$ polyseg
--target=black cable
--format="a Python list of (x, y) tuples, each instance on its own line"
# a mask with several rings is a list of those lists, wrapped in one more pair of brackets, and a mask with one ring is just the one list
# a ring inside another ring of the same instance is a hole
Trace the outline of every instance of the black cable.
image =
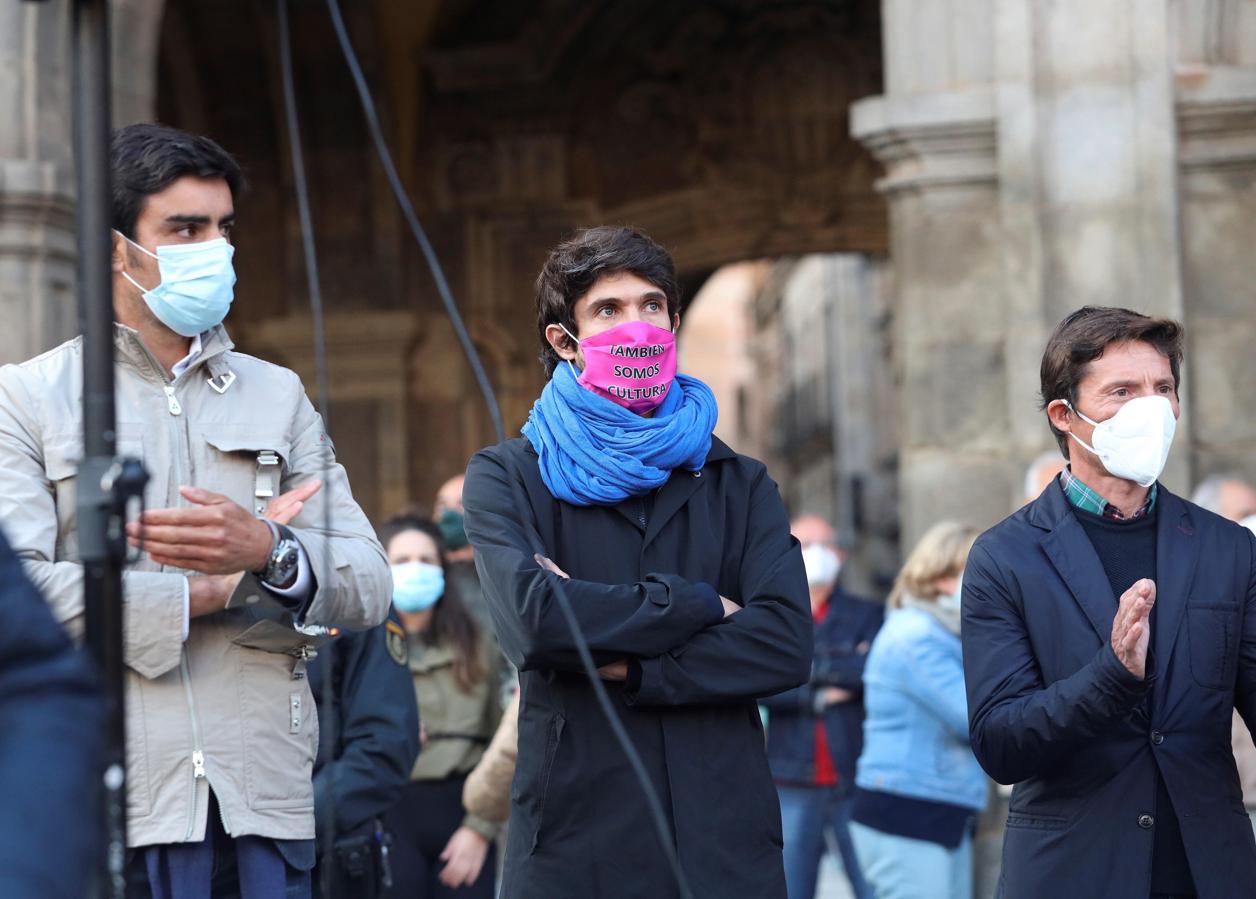
[(368, 127), (379, 158), (395, 197), (432, 274), (438, 293), (479, 386), (490, 415), (495, 433), (499, 441), (505, 440), (505, 432), (499, 406), (486, 373), (457, 308), (442, 267), (405, 191), (384, 138), (368, 85), (350, 41), (337, 2), (329, 0), (328, 6), (336, 33), (359, 95)]
[[(295, 192), (299, 216), (312, 319), (318, 405), (326, 434), (331, 432), (329, 387), (327, 373), (324, 314), (306, 175), (303, 157), (295, 94), (287, 0), (276, 0), (282, 86)], [(328, 640), (322, 648), (325, 675), (322, 686), (322, 706), (320, 722), (330, 735), (326, 745), (337, 746), (337, 718), (334, 667), (335, 640)], [(333, 800), (320, 812), (320, 817), (326, 824), (324, 844), (328, 849), (320, 866), (321, 891), (326, 899), (330, 899), (335, 870), (336, 808)], [(333, 451), (329, 448), (323, 456), (322, 488), (324, 534), (332, 533), (332, 504), (330, 474)], [(329, 589), (333, 577), (331, 554), (326, 552), (323, 559), (323, 571), (317, 573), (324, 587)], [(328, 793), (334, 800), (337, 768), (332, 758), (325, 762), (331, 783)]]
[[(450, 320), (487, 404), (499, 442), (504, 443), (506, 436), (495, 394), (459, 313), (441, 266), (398, 176), (379, 124), (372, 96), (356, 54), (351, 44), (336, 0), (326, 0), (341, 49), (354, 81), (375, 147), (397, 201), (422, 251)], [(661, 802), (642, 761), (611, 702), (559, 577), (555, 576), (553, 585), (558, 604), (575, 642), (577, 653), (593, 688), (600, 707), (623, 750), (642, 788), (657, 835), (675, 877), (682, 899), (692, 899), (693, 895), (681, 866)], [(521, 514), (521, 520), (527, 522), (534, 551), (547, 555), (539, 534), (526, 515)], [(510, 479), (520, 513), (528, 506), (519, 479), (512, 475)]]

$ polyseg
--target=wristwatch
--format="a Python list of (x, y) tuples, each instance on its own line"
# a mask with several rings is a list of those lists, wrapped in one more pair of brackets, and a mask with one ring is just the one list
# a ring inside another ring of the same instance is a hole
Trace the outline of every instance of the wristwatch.
[(263, 519), (272, 534), (272, 549), (265, 565), (252, 573), (268, 586), (279, 588), (290, 586), (296, 576), (299, 566), (300, 546), (292, 532), (285, 526)]

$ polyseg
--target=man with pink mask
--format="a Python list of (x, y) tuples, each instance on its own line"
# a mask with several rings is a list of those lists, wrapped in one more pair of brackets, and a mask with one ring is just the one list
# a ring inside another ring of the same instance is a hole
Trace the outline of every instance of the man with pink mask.
[(681, 895), (632, 769), (597, 704), (554, 590), (559, 579), (618, 713), (664, 808), (672, 846), (694, 895), (785, 899), (780, 813), (767, 762), (756, 700), (808, 681), (813, 636), (806, 572), (777, 490), (761, 463), (738, 454), (713, 435), (717, 407), (707, 386), (676, 371), (675, 332), (680, 320), (677, 281), (671, 255), (645, 235), (627, 228), (594, 228), (555, 247), (537, 280), (538, 334), (548, 381), (519, 438), (481, 451), (470, 461), (464, 491), (466, 527), (502, 649), (520, 671), (519, 745), (502, 895), (505, 899), (670, 899)]

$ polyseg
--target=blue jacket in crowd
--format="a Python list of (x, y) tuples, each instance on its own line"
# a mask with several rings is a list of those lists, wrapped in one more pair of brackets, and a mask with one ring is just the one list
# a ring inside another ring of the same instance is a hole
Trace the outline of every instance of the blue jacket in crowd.
[[(863, 673), (869, 647), (883, 620), (883, 605), (846, 592), (838, 586), (830, 597), (827, 613), (814, 630), (814, 653), (810, 683), (761, 700), (761, 704), (769, 709), (767, 752), (773, 777), (780, 783), (811, 784), (815, 777), (815, 722), (822, 717), (830, 754), (838, 776), (838, 789), (844, 795), (853, 790), (856, 761), (860, 755), (864, 714), (863, 691)], [(828, 687), (844, 688), (854, 694), (851, 700), (817, 711), (817, 697)]]
[(0, 535), (0, 606), (4, 611), (4, 626), (0, 630), (0, 895), (8, 899), (77, 899), (88, 894), (88, 885), (96, 870), (100, 845), (97, 821), (98, 771), (103, 749), (103, 708), (86, 658), (70, 641), (25, 573), (7, 542)]
[(890, 611), (872, 646), (864, 672), (866, 715), (864, 729), (864, 748), (857, 765), (856, 785), (864, 789), (975, 809), (985, 807), (988, 780), (970, 748), (964, 677), (960, 638), (946, 629), (930, 613), (909, 607)]
[[(320, 851), (326, 852), (333, 809), (337, 838), (355, 837), (375, 828), (375, 821), (395, 803), (408, 780), (419, 750), (419, 714), (409, 665), (405, 634), (395, 611), (390, 608), (388, 618), (379, 626), (360, 632), (347, 631), (335, 639), (309, 666), (310, 685), (320, 714), (320, 747), (314, 769), (315, 805)], [(334, 720), (324, 706), (325, 684), (330, 668), (335, 696)]]
[(1199, 899), (1232, 899), (1256, 895), (1256, 843), (1243, 801), (1230, 740), (1232, 711), (1237, 708), (1250, 729), (1256, 729), (1256, 542), (1247, 530), (1157, 488), (1156, 594), (1146, 678), (1140, 681), (1123, 667), (1109, 644), (1117, 600), (1097, 553), (1057, 481), (1036, 500), (979, 538), (971, 554), (963, 586), (963, 630), (972, 716), (972, 745), (986, 770), (1000, 783), (1015, 783), (1004, 846), (1000, 895), (1012, 899), (1103, 896), (1107, 899), (1147, 899), (1157, 819), (1157, 770), (1171, 796)]

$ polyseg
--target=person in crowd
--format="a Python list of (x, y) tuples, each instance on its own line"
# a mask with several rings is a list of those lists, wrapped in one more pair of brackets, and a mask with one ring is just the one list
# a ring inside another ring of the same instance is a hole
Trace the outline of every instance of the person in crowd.
[[(158, 125), (138, 124), (113, 133), (111, 155), (117, 441), (120, 454), (141, 457), (150, 475), (144, 515), (127, 526), (127, 536), (145, 555), (124, 574), (129, 846), (136, 891), (163, 896), (201, 895), (213, 881), (258, 897), (307, 894), (316, 851), (312, 773), (316, 737), (315, 708), (302, 670), (320, 626), (376, 626), (386, 614), (391, 587), (384, 553), (352, 494), (319, 418), (295, 373), (235, 351), (222, 323), (234, 297), (232, 228), (243, 177), (235, 160), (210, 139)], [(77, 635), (83, 628), (83, 567), (78, 563), (75, 488), (81, 443), (82, 344), (78, 337), (30, 361), (0, 369), (0, 515), (15, 549), (58, 620)]]
[(926, 531), (904, 562), (887, 603), (889, 611), (869, 653), (864, 672), (866, 714), (863, 751), (858, 760), (851, 829), (859, 860), (876, 899), (971, 899), (973, 892), (972, 836), (976, 817), (987, 801), (987, 781), (970, 748), (960, 640), (960, 586), (976, 530), (956, 521), (943, 521)]
[(502, 705), (508, 705), (517, 691), (518, 673), (501, 651), (487, 605), (485, 601), (474, 559), (474, 549), (468, 541), (465, 529), (465, 512), (462, 498), (465, 476), (460, 474), (449, 479), (438, 489), (433, 507), (433, 515), (448, 551), (450, 581), (490, 642), (493, 660), (502, 684)]
[[(1209, 477), (1200, 483), (1192, 495), (1192, 502), (1209, 511), (1245, 526), (1256, 534), (1256, 489), (1237, 475), (1220, 474)], [(1232, 746), (1242, 789), (1244, 805), (1256, 831), (1256, 746), (1251, 733), (1236, 710), (1232, 716)]]
[(486, 633), (492, 633), (492, 622), (485, 603), (474, 561), (474, 549), (468, 541), (465, 528), (465, 514), (462, 495), (465, 475), (459, 474), (444, 482), (436, 493), (432, 515), (439, 528), (447, 552), (450, 579), (466, 606)]
[(1033, 501), (1038, 498), (1047, 487), (1053, 483), (1065, 466), (1065, 460), (1060, 454), (1058, 450), (1051, 450), (1040, 455), (1030, 464), (1026, 472), (1023, 505)]
[(99, 869), (101, 843), (98, 815), (103, 752), (104, 714), (96, 680), (82, 651), (76, 650), (25, 573), (7, 540), (0, 533), (0, 606), (5, 610), (5, 626), (0, 631), (0, 895), (10, 899), (78, 899), (91, 893), (92, 879)]
[(1256, 724), (1256, 540), (1247, 530), (1172, 494), (1157, 481), (1171, 450), (1177, 419), (1184, 333), (1179, 323), (1119, 308), (1085, 307), (1066, 316), (1047, 341), (1041, 364), (1041, 400), (1068, 467), (1042, 496), (980, 537), (971, 554), (963, 586), (963, 640), (973, 749), (995, 781), (1015, 784), (1004, 844), (1001, 892), (1008, 897), (1100, 896), (1123, 899), (1169, 896), (1217, 899), (1249, 895), (1256, 880), (1256, 841), (1244, 809), (1229, 738), (1232, 710), (1237, 707), (1249, 727)]
[[(308, 666), (310, 686), (317, 705), (320, 725), (319, 751), (314, 768), (315, 805), (320, 862), (313, 880), (318, 887), (321, 874), (330, 877), (327, 894), (338, 899), (375, 899), (391, 881), (391, 836), (383, 826), (383, 817), (401, 796), (419, 751), (420, 720), (409, 668), (405, 631), (394, 609), (383, 624), (365, 631), (341, 631)], [(330, 707), (323, 701), (327, 688), (332, 692)]]
[(767, 752), (780, 801), (783, 825), (785, 874), (790, 899), (813, 899), (827, 836), (831, 836), (856, 899), (870, 899), (871, 894), (861, 872), (848, 829), (856, 763), (861, 750), (864, 711), (862, 676), (867, 653), (883, 619), (883, 606), (846, 592), (839, 584), (844, 554), (838, 545), (834, 528), (823, 518), (805, 514), (791, 522), (791, 532), (801, 544), (815, 626), (812, 671), (809, 683), (760, 701), (769, 711)]
[(406, 635), (408, 666), (422, 719), (422, 747), (400, 799), (385, 816), (385, 824), (394, 836), (391, 857), (392, 887), (384, 894), (399, 899), (438, 899), (442, 897), (492, 898), (495, 891), (493, 841), (499, 825), (468, 813), (462, 803), (464, 781), (483, 755), (500, 719), (499, 685), (484, 636), (448, 577), (448, 563), (438, 526), (429, 520), (404, 515), (387, 521), (380, 529), (394, 573), (394, 601)]
[[(629, 228), (601, 227), (580, 232), (553, 249), (537, 280), (537, 328), (547, 382), (523, 429), (524, 436), (478, 452), (468, 466), (464, 495), (467, 529), (502, 649), (522, 673), (518, 753), (503, 889), (505, 899), (669, 899), (680, 894), (670, 852), (695, 895), (784, 899), (779, 806), (768, 768), (756, 700), (806, 682), (813, 652), (805, 569), (775, 485), (761, 463), (737, 454), (713, 435), (717, 410), (709, 387), (676, 371), (675, 329), (679, 326), (679, 292), (673, 258), (651, 238)], [(561, 588), (649, 783), (662, 804), (662, 823), (652, 814), (636, 772), (603, 715), (558, 596)]]

